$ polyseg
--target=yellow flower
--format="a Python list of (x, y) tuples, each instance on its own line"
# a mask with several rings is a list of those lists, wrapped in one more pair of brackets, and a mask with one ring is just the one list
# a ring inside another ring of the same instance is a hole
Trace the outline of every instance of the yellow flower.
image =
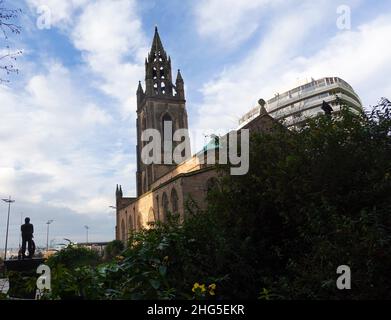
[(200, 293), (204, 293), (206, 291), (205, 284), (200, 285), (199, 283), (195, 283), (192, 289), (192, 292), (196, 292), (198, 290), (202, 292)]
[(200, 287), (199, 283), (195, 283), (192, 289), (192, 292), (195, 292), (197, 288), (198, 289)]
[(116, 258), (119, 262), (120, 261), (124, 260), (124, 257), (122, 256), (116, 256)]
[(208, 286), (209, 290), (216, 290), (216, 284), (212, 283), (214, 284), (212, 284)]
[(209, 292), (210, 295), (213, 296), (215, 295), (216, 285), (217, 284), (212, 283), (214, 284), (212, 284), (208, 286)]

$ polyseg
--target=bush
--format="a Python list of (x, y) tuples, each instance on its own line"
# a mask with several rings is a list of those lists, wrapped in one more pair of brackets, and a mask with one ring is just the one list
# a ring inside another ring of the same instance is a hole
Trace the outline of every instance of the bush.
[[(53, 257), (52, 262), (63, 267), (52, 277), (53, 297), (77, 297), (87, 299), (376, 299), (391, 298), (391, 281), (387, 273), (391, 268), (391, 151), (391, 115), (388, 109), (376, 110), (370, 115), (354, 116), (344, 109), (339, 118), (320, 117), (311, 121), (300, 132), (292, 132), (278, 128), (272, 133), (256, 134), (251, 137), (250, 160), (250, 172), (243, 176), (230, 176), (226, 165), (219, 168), (221, 175), (218, 186), (208, 194), (208, 209), (204, 212), (189, 206), (187, 219), (181, 225), (177, 216), (170, 216), (167, 223), (158, 223), (149, 229), (134, 233), (130, 238), (128, 248), (111, 263), (93, 267), (94, 264), (80, 258), (80, 252), (71, 250)], [(336, 270), (339, 265), (349, 265), (352, 271), (352, 290), (340, 291), (336, 289)]]
[(121, 254), (124, 249), (124, 245), (122, 241), (118, 240), (115, 240), (107, 244), (106, 248), (105, 246), (104, 259), (105, 261), (109, 261)]
[(71, 242), (67, 247), (58, 252), (47, 259), (47, 263), (52, 269), (60, 265), (66, 268), (70, 269), (74, 269), (78, 267), (85, 266), (95, 266), (99, 264), (100, 260), (99, 254), (92, 250), (83, 247), (79, 247)]
[[(298, 299), (372, 299), (391, 298), (391, 282), (387, 274), (391, 267), (391, 196), (391, 118), (390, 109), (374, 110), (371, 115), (354, 116), (347, 110), (343, 110), (339, 118), (320, 117), (309, 122), (298, 134), (282, 130), (271, 134), (254, 135), (251, 142), (249, 174), (242, 176), (231, 176), (226, 174), (220, 182), (220, 188), (211, 198), (209, 212), (214, 215), (224, 233), (228, 252), (232, 253), (231, 264), (214, 266), (219, 273), (228, 272), (230, 276), (230, 298), (254, 298), (258, 292), (270, 292), (274, 298)], [(336, 287), (336, 270), (339, 265), (350, 265), (353, 274), (352, 291), (339, 291)], [(228, 168), (222, 167), (225, 173)]]

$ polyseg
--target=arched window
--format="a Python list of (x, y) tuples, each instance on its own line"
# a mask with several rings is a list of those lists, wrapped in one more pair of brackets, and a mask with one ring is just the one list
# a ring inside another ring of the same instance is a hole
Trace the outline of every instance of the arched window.
[(138, 226), (137, 223), (137, 218), (136, 214), (135, 207), (133, 207), (133, 215), (132, 219), (134, 228), (136, 230)]
[(153, 208), (150, 208), (148, 215), (148, 223), (154, 223), (155, 221), (154, 211)]
[(160, 77), (161, 79), (165, 79), (165, 72), (163, 67), (160, 67)]
[(169, 203), (168, 198), (166, 193), (163, 193), (162, 199), (163, 215), (163, 220), (166, 220), (167, 214), (168, 216), (169, 207)]
[[(171, 117), (170, 115), (166, 113), (163, 117), (162, 119), (162, 123), (163, 133), (164, 141), (168, 140), (171, 141), (172, 139), (172, 135), (174, 130), (173, 126), (173, 122)], [(171, 136), (170, 134), (166, 135), (164, 134), (165, 130), (165, 129), (169, 129), (170, 126), (171, 128)]]
[(126, 232), (125, 223), (123, 219), (122, 218), (121, 225), (121, 237), (122, 241), (126, 241)]
[(160, 206), (159, 199), (159, 195), (157, 195), (156, 198), (156, 204), (157, 218), (156, 216), (157, 220), (160, 220)]
[(128, 221), (128, 226), (129, 232), (133, 231), (134, 227), (133, 226), (133, 221), (132, 216), (133, 215), (129, 214)]
[(172, 209), (173, 213), (177, 213), (178, 211), (178, 195), (174, 187), (171, 192), (171, 199)]
[[(164, 159), (171, 159), (173, 148), (172, 142), (174, 129), (173, 127), (173, 123), (172, 119), (170, 115), (166, 113), (163, 117), (162, 119), (162, 123), (163, 143), (163, 149)], [(167, 147), (171, 145), (171, 148)], [(169, 164), (171, 163), (167, 163), (165, 164)], [(165, 145), (167, 144), (168, 146)]]

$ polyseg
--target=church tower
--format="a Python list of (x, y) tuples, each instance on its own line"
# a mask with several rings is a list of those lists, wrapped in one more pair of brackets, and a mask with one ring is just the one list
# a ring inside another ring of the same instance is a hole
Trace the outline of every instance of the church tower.
[[(149, 129), (155, 129), (160, 132), (162, 139), (162, 157), (164, 152), (164, 129), (167, 124), (171, 125), (173, 133), (179, 129), (188, 129), (188, 123), (183, 79), (179, 69), (174, 85), (172, 79), (171, 59), (165, 51), (159, 35), (157, 27), (156, 27), (151, 49), (145, 61), (145, 91), (140, 81), (137, 91), (137, 195), (139, 196), (150, 190), (152, 183), (174, 168), (175, 164), (144, 164), (141, 157), (142, 148), (148, 143), (141, 141), (141, 135), (144, 130)], [(172, 142), (173, 149), (181, 142)]]

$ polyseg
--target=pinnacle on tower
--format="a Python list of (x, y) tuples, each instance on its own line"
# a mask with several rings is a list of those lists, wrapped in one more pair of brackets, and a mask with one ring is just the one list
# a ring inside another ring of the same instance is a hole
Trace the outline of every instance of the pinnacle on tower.
[(141, 81), (139, 81), (137, 92), (138, 93), (143, 93), (144, 92), (142, 86)]
[(177, 77), (176, 82), (175, 88), (176, 92), (176, 96), (181, 99), (183, 99), (185, 98), (184, 87), (184, 81), (181, 74), (180, 69), (178, 69)]
[(178, 70), (176, 82), (180, 82), (179, 81), (183, 82), (183, 79), (179, 68)]

